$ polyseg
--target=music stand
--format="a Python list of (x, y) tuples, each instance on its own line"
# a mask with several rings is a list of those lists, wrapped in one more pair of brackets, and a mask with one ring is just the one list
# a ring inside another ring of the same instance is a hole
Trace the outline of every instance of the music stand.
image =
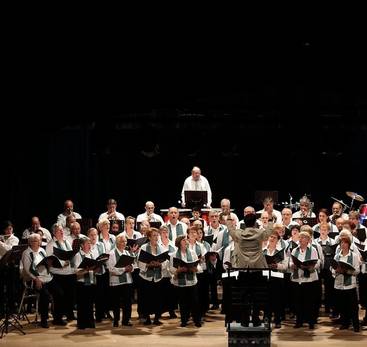
[(9, 287), (15, 284), (15, 275), (18, 271), (14, 267), (19, 264), (23, 252), (29, 245), (21, 245), (17, 246), (13, 246), (13, 248), (4, 254), (0, 261), (0, 265), (2, 280), (2, 288), (0, 288), (1, 291), (4, 295), (3, 306), (4, 304), (4, 317), (0, 325), (0, 329), (1, 333), (0, 338), (2, 338), (5, 332), (6, 335), (9, 331), (9, 327), (16, 329), (24, 335), (26, 335), (15, 313), (11, 313), (11, 310), (9, 302), (9, 293), (12, 293), (14, 288)]
[[(248, 268), (227, 268), (228, 280), (232, 271), (237, 271), (239, 274), (239, 278), (231, 281), (227, 284), (225, 322), (227, 329), (229, 346), (240, 345), (255, 345), (270, 346), (271, 339), (270, 312), (268, 309), (269, 301), (269, 280), (264, 280), (257, 283), (247, 281), (248, 277), (252, 270), (257, 270), (260, 277), (263, 271), (267, 271), (270, 279), (270, 268), (264, 268), (250, 269)], [(253, 309), (256, 305), (258, 310), (262, 309), (264, 312), (264, 323), (257, 326), (249, 326), (249, 324), (243, 325), (243, 312), (246, 311), (249, 313), (251, 306)], [(244, 275), (241, 280), (241, 274)], [(233, 322), (235, 319), (236, 323)]]
[(203, 206), (207, 204), (208, 195), (207, 191), (186, 190), (185, 192), (184, 190), (185, 201), (186, 207), (191, 209), (196, 208), (203, 208)]

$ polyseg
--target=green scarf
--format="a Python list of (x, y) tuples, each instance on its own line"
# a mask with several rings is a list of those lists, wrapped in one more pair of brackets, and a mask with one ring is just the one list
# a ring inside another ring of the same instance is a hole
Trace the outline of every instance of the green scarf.
[[(194, 273), (192, 272), (187, 272), (185, 273), (179, 273), (177, 277), (178, 279), (178, 284), (182, 286), (186, 284), (186, 280), (190, 280), (190, 281), (194, 280)], [(187, 260), (186, 262), (188, 263), (193, 261), (191, 252), (190, 251), (189, 247), (186, 247), (186, 256)], [(179, 248), (176, 253), (176, 257), (182, 260), (181, 251)]]

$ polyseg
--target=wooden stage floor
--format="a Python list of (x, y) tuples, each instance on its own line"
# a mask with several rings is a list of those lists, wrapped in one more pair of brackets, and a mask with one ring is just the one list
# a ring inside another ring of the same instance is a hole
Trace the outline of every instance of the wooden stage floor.
[[(65, 327), (56, 327), (51, 324), (49, 329), (44, 329), (31, 324), (23, 324), (26, 335), (22, 335), (16, 331), (11, 331), (0, 340), (0, 346), (12, 347), (16, 346), (23, 347), (65, 347), (76, 346), (80, 347), (107, 346), (163, 346), (192, 347), (199, 346), (222, 347), (228, 345), (226, 330), (224, 326), (223, 316), (217, 311), (210, 311), (205, 320), (203, 327), (197, 328), (191, 323), (185, 328), (179, 327), (179, 319), (170, 320), (163, 315), (162, 319), (163, 325), (159, 327), (153, 326), (147, 327), (138, 322), (136, 313), (134, 309), (132, 322), (135, 326), (112, 328), (111, 320), (106, 320), (97, 325), (97, 329), (76, 330), (76, 321), (70, 323)], [(337, 326), (333, 326), (328, 317), (321, 317), (315, 330), (309, 330), (307, 326), (300, 329), (293, 329), (294, 321), (286, 321), (281, 329), (273, 330), (271, 336), (272, 346), (304, 347), (314, 345), (349, 347), (367, 346), (367, 332), (366, 328), (359, 333), (354, 333), (352, 329), (340, 331)], [(360, 311), (362, 317), (365, 311)], [(31, 320), (33, 315), (28, 315)]]

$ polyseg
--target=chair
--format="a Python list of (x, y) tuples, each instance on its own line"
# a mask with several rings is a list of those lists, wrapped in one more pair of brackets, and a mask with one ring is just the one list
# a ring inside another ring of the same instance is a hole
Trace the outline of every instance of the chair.
[(19, 306), (18, 313), (19, 319), (23, 318), (23, 319), (27, 320), (28, 323), (30, 323), (26, 312), (27, 312), (25, 305), (31, 301), (31, 300), (35, 300), (35, 319), (33, 323), (37, 323), (38, 317), (38, 313), (39, 293), (34, 289), (33, 285), (33, 281), (23, 281), (24, 288), (23, 291), (20, 304)]

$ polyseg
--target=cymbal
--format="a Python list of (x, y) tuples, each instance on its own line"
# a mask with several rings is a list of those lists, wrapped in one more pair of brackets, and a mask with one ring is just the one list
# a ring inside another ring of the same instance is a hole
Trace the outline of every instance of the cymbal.
[(331, 197), (333, 200), (341, 204), (341, 205), (348, 206), (341, 200), (339, 200), (333, 197)]
[(362, 202), (364, 201), (364, 199), (361, 195), (357, 195), (359, 194), (352, 192), (348, 191), (347, 190), (346, 195), (355, 200)]

